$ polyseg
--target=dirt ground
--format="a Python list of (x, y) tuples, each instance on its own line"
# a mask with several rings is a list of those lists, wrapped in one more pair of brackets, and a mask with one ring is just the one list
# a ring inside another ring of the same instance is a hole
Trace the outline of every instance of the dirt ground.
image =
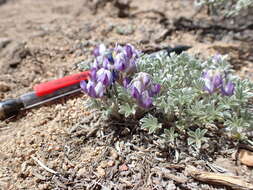
[[(204, 57), (218, 53), (229, 54), (231, 62), (241, 77), (253, 79), (252, 71), (253, 65), (253, 14), (233, 20), (219, 20), (215, 17), (207, 17), (207, 10), (199, 10), (193, 6), (193, 0), (137, 0), (127, 4), (128, 1), (102, 0), (59, 0), (55, 1), (47, 0), (0, 0), (0, 100), (16, 97), (31, 90), (35, 84), (65, 76), (65, 75), (79, 72), (76, 66), (79, 62), (89, 59), (94, 46), (102, 42), (109, 45), (117, 43), (130, 43), (143, 50), (161, 47), (180, 45), (188, 45), (193, 47), (188, 52)], [(130, 189), (226, 189), (226, 187), (220, 187), (198, 182), (187, 175), (186, 167), (189, 163), (199, 168), (206, 168), (206, 162), (214, 163), (228, 169), (231, 173), (240, 176), (249, 181), (253, 181), (253, 174), (252, 169), (245, 166), (236, 166), (230, 155), (235, 151), (235, 145), (222, 138), (215, 144), (226, 143), (219, 151), (215, 147), (206, 157), (196, 158), (180, 149), (181, 160), (176, 160), (175, 155), (177, 151), (170, 149), (166, 151), (160, 147), (157, 139), (149, 137), (144, 131), (112, 122), (113, 127), (108, 128), (105, 123), (100, 121), (99, 114), (95, 111), (87, 110), (84, 105), (85, 95), (78, 96), (59, 100), (57, 102), (23, 112), (16, 117), (6, 121), (0, 122), (0, 189)]]

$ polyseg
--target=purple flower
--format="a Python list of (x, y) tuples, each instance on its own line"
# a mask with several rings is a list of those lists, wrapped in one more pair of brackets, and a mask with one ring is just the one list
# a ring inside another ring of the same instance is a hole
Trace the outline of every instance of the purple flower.
[(139, 93), (142, 93), (140, 92), (144, 91), (145, 86), (144, 85), (142, 82), (143, 81), (137, 80), (136, 79), (132, 82), (131, 87), (132, 88), (136, 88)]
[(128, 74), (135, 73), (137, 70), (136, 59), (131, 59), (129, 62), (127, 69), (124, 71)]
[[(227, 76), (228, 77), (227, 73), (224, 72), (223, 74), (216, 71), (210, 70), (203, 73), (202, 77), (204, 80), (204, 90), (208, 91), (210, 94), (218, 90), (225, 96), (229, 96), (233, 95), (235, 86), (235, 84), (229, 81), (228, 81)], [(227, 81), (229, 82), (225, 83), (225, 81)]]
[(82, 90), (83, 91), (87, 93), (87, 84), (85, 80), (84, 80), (80, 82), (80, 86)]
[(130, 81), (130, 77), (137, 71), (136, 61), (139, 56), (139, 53), (132, 45), (128, 44), (124, 46), (116, 45), (116, 47), (112, 49), (107, 49), (104, 44), (100, 44), (94, 49), (93, 53), (95, 57), (94, 61), (90, 64), (90, 78), (88, 82), (82, 81), (80, 84), (82, 91), (90, 96), (95, 98), (99, 98), (103, 96), (109, 86), (110, 86), (116, 82), (128, 89), (137, 102), (144, 107), (149, 107), (152, 103), (152, 98), (159, 90), (161, 86), (153, 84), (149, 75), (145, 73), (140, 73), (139, 78), (134, 81)]
[(109, 70), (113, 68), (113, 66), (108, 58), (109, 57), (104, 57), (103, 61), (102, 62), (102, 67)]
[(140, 99), (139, 100), (139, 104), (144, 108), (150, 108), (153, 104), (152, 98), (150, 97), (147, 91), (144, 91), (142, 94)]
[(151, 76), (147, 73), (141, 72), (137, 75), (139, 76), (137, 77), (142, 83), (145, 87), (149, 85), (150, 85), (151, 80)]
[(96, 59), (91, 63), (90, 64), (91, 69), (99, 69), (100, 68), (99, 64), (99, 60), (97, 59)]
[(94, 89), (95, 85), (95, 82), (94, 82), (90, 80), (90, 82), (89, 80), (87, 84), (86, 81), (82, 81), (80, 82), (80, 86), (83, 92), (88, 94), (89, 96), (94, 97), (95, 97), (95, 93)]
[(114, 65), (116, 70), (121, 71), (128, 73), (131, 73), (136, 72), (136, 59), (138, 58), (139, 54), (139, 53), (132, 45), (128, 44), (123, 47), (119, 45), (116, 45), (116, 46), (112, 55), (113, 55)]
[(140, 99), (141, 96), (140, 93), (136, 87), (132, 87), (131, 90), (131, 96), (135, 98), (136, 99)]
[(90, 70), (90, 80), (92, 81), (96, 81), (97, 80), (97, 76), (96, 72), (97, 74), (97, 69), (93, 68), (91, 69)]
[(127, 44), (127, 46), (126, 44), (124, 48), (126, 53), (127, 58), (131, 59), (133, 55), (133, 47), (131, 45)]
[(105, 86), (101, 83), (103, 82), (98, 82), (96, 85), (94, 90), (96, 94), (96, 97), (101, 98), (104, 94), (105, 90)]
[(128, 62), (127, 61), (125, 55), (122, 53), (118, 54), (117, 54), (114, 59), (114, 66), (116, 70), (120, 71), (124, 71), (127, 67)]
[(109, 55), (108, 53), (106, 57), (111, 64), (114, 64), (114, 61), (112, 53), (109, 53)]
[(221, 93), (225, 96), (230, 96), (234, 94), (234, 92), (235, 84), (229, 81), (228, 80), (227, 84), (223, 84), (221, 87)]
[(101, 44), (97, 46), (93, 51), (93, 55), (96, 57), (97, 57), (104, 54), (106, 51), (106, 46), (103, 44)]
[(149, 96), (153, 97), (154, 96), (158, 94), (160, 92), (161, 86), (160, 84), (153, 84), (148, 92), (149, 92)]
[(111, 71), (103, 68), (102, 68), (98, 70), (96, 74), (97, 76), (97, 81), (102, 83), (103, 85), (108, 86), (112, 84), (113, 82), (113, 76)]
[(80, 86), (83, 92), (88, 94), (90, 97), (97, 98), (101, 98), (103, 95), (105, 91), (105, 86), (100, 82), (96, 83), (90, 80), (87, 84), (86, 81), (82, 81), (80, 82)]
[(126, 77), (126, 78), (123, 79), (123, 87), (127, 88), (131, 81), (130, 79)]
[(218, 63), (222, 61), (222, 55), (221, 54), (217, 54), (212, 57), (212, 61)]
[(134, 48), (131, 44), (126, 44), (124, 47), (125, 55), (126, 53), (127, 58), (132, 59), (130, 58), (135, 58), (139, 57), (140, 52)]
[(207, 71), (203, 73), (202, 77), (204, 80), (205, 85), (204, 86), (204, 90), (208, 91), (211, 95), (211, 93), (215, 92), (215, 90), (221, 87), (222, 83), (222, 76), (219, 72), (215, 72), (215, 71), (210, 70), (208, 71)]
[(126, 85), (129, 90), (132, 97), (136, 99), (137, 103), (142, 107), (144, 108), (148, 108), (152, 106), (152, 97), (159, 93), (161, 86), (158, 84), (154, 84), (152, 80), (150, 75), (146, 73), (142, 72), (141, 72), (132, 80), (130, 84)]

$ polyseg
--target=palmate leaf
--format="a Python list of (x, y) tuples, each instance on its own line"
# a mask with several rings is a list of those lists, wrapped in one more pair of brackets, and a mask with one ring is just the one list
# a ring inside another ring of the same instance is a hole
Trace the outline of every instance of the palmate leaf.
[(88, 98), (84, 104), (88, 109), (101, 109), (102, 107), (102, 103), (97, 100), (98, 99)]
[(119, 108), (119, 113), (126, 115), (124, 116), (127, 117), (128, 117), (132, 115), (135, 115), (137, 106), (136, 105), (130, 106), (127, 102), (126, 104), (120, 105)]
[(160, 122), (159, 124), (157, 118), (153, 116), (150, 114), (148, 114), (148, 115), (140, 120), (142, 130), (143, 129), (147, 129), (149, 133), (149, 134), (154, 133), (159, 129), (162, 128), (162, 124)]
[(188, 145), (192, 145), (194, 144), (197, 150), (200, 150), (201, 146), (203, 142), (207, 142), (207, 138), (203, 136), (207, 133), (207, 129), (202, 129), (202, 130), (199, 128), (194, 131), (190, 131), (188, 132), (189, 138), (187, 139), (188, 143)]
[(164, 133), (162, 136), (169, 142), (174, 144), (177, 137), (178, 137), (178, 133), (175, 132), (175, 128), (173, 127), (168, 128), (170, 129), (166, 129), (165, 128)]

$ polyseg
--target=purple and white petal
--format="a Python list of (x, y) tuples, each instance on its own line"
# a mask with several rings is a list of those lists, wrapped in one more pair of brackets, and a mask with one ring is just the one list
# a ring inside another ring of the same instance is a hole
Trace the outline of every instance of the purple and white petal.
[(98, 82), (102, 82), (103, 84), (107, 86), (111, 85), (113, 81), (113, 77), (111, 71), (110, 71), (106, 69), (102, 68), (98, 70), (96, 74), (97, 74), (97, 80)]
[(131, 88), (131, 92), (130, 92), (132, 97), (136, 98), (134, 99), (139, 99), (140, 98), (140, 94), (136, 87), (132, 87), (134, 88)]
[(103, 82), (98, 82), (95, 88), (95, 93), (96, 95), (95, 96), (99, 98), (100, 98), (104, 95), (105, 87), (102, 83)]
[(83, 80), (80, 82), (80, 86), (83, 92), (87, 93), (87, 84), (85, 80)]
[(141, 82), (142, 80), (142, 82), (145, 87), (149, 86), (149, 85), (151, 81), (151, 77), (148, 73), (142, 72), (140, 72), (137, 77), (137, 79), (138, 77)]
[(141, 98), (139, 100), (140, 106), (142, 106), (144, 108), (150, 108), (151, 107), (153, 102), (151, 97), (149, 95), (147, 91), (144, 91), (142, 94)]
[(160, 92), (161, 86), (160, 84), (155, 84), (151, 85), (151, 86), (148, 92), (149, 92), (149, 96), (153, 97), (154, 96), (158, 94)]
[(126, 77), (126, 78), (123, 79), (123, 86), (124, 88), (128, 88), (129, 85), (131, 81), (130, 79)]
[(114, 60), (114, 68), (119, 71), (124, 71), (127, 67), (127, 62), (125, 58), (125, 55), (121, 53), (119, 54), (117, 54)]
[(96, 72), (97, 74), (97, 69), (93, 68), (90, 70), (90, 80), (92, 81), (96, 81), (97, 80), (97, 76)]
[(132, 84), (131, 83), (131, 88), (136, 88), (140, 94), (144, 89), (144, 86), (142, 82), (139, 80), (134, 80)]
[(230, 81), (228, 83), (223, 85), (221, 88), (221, 93), (225, 96), (230, 96), (234, 94), (235, 84)]
[(222, 55), (221, 54), (217, 54), (213, 56), (212, 59), (213, 62), (218, 63), (222, 61)]
[(215, 92), (215, 90), (221, 87), (223, 81), (222, 76), (219, 72), (211, 70), (210, 70), (203, 72), (202, 77), (204, 81), (204, 90), (209, 92), (210, 94)]
[(106, 46), (103, 44), (101, 44), (97, 46), (93, 51), (93, 55), (96, 57), (100, 56), (104, 54), (105, 54), (106, 50)]
[(213, 76), (212, 81), (214, 88), (218, 88), (221, 87), (221, 86), (223, 82), (222, 75), (218, 73), (217, 74)]
[(129, 59), (131, 59), (133, 55), (133, 47), (130, 45), (128, 44), (124, 46), (126, 57)]

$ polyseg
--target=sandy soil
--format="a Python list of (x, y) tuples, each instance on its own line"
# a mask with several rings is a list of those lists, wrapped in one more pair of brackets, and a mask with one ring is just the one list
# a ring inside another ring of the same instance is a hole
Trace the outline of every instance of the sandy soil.
[[(121, 10), (115, 1), (61, 0), (54, 1), (46, 0), (10, 0), (0, 5), (0, 100), (16, 97), (24, 93), (31, 91), (33, 86), (38, 83), (58, 78), (78, 71), (76, 64), (89, 58), (95, 45), (102, 42), (112, 46), (115, 42), (122, 43), (132, 43), (142, 50), (155, 47), (174, 46), (180, 44), (193, 46), (189, 53), (205, 56), (213, 55), (217, 52), (230, 55), (231, 61), (241, 76), (253, 79), (251, 71), (253, 67), (252, 28), (248, 28), (237, 31), (231, 29), (232, 24), (228, 22), (222, 26), (228, 27), (214, 30), (216, 23), (207, 17), (205, 9), (197, 14), (192, 0), (161, 0), (158, 4), (156, 0), (143, 0), (133, 1), (130, 5)], [(132, 174), (136, 174), (132, 181), (127, 181), (127, 171), (132, 166), (125, 164), (126, 156), (118, 150), (124, 139), (118, 139), (111, 142), (107, 142), (110, 136), (84, 127), (78, 128), (79, 126), (90, 122), (96, 124), (96, 113), (92, 113), (83, 106), (84, 94), (76, 97), (62, 99), (54, 103), (20, 113), (17, 117), (0, 123), (0, 189), (101, 189), (101, 183), (106, 187), (116, 187), (120, 189), (155, 189), (155, 183), (141, 173), (136, 173), (131, 169)], [(144, 172), (150, 172), (155, 162), (146, 151), (144, 155), (140, 154), (146, 147), (140, 147), (129, 152), (148, 164), (149, 168), (142, 167)], [(248, 168), (239, 168), (238, 173), (248, 179), (252, 177)], [(188, 189), (216, 188), (203, 185), (198, 187), (197, 182), (191, 181), (193, 186), (188, 186)], [(176, 189), (175, 185), (172, 180), (167, 180), (163, 188)], [(57, 174), (47, 171), (37, 163), (37, 158), (49, 168), (53, 169)], [(187, 24), (188, 18), (196, 26), (191, 29)], [(119, 181), (113, 179), (112, 171), (117, 174)], [(180, 185), (180, 189), (187, 189), (187, 186)], [(246, 26), (247, 22), (240, 25)]]

